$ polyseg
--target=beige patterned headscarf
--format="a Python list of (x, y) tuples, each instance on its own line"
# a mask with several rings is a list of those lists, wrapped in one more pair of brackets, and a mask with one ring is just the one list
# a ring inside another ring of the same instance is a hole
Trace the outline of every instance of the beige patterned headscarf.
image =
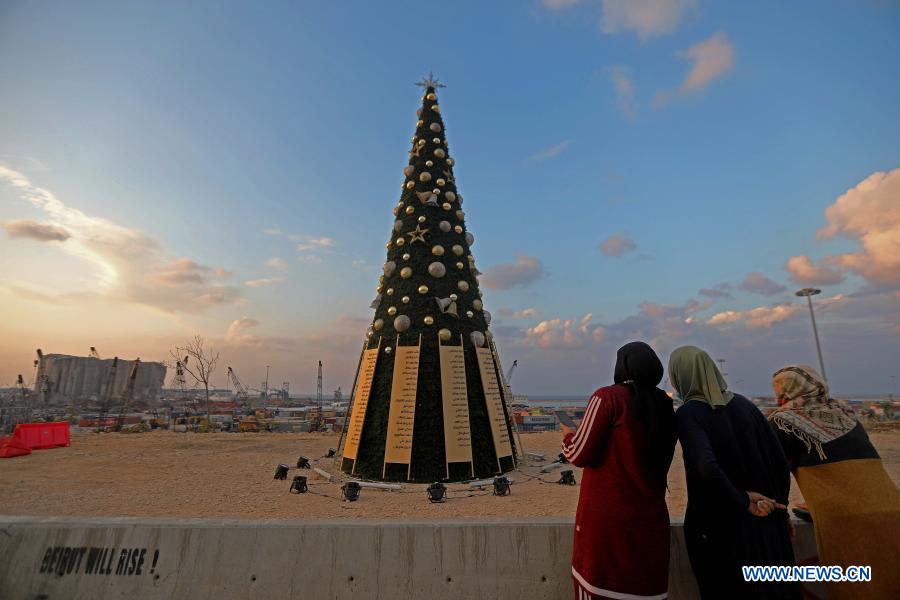
[(773, 376), (772, 384), (778, 401), (782, 406), (771, 413), (768, 417), (779, 429), (800, 439), (809, 451), (814, 447), (820, 459), (826, 458), (822, 445), (838, 438), (850, 432), (858, 422), (851, 408), (842, 402), (829, 398), (827, 384), (814, 368), (804, 365), (790, 365), (779, 370)]

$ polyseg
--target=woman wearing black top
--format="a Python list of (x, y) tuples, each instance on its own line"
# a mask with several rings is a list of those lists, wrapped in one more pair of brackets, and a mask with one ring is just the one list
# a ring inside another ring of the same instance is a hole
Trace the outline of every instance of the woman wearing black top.
[(687, 346), (675, 350), (670, 357), (669, 368), (670, 381), (684, 403), (676, 413), (676, 426), (683, 451), (688, 493), (688, 504), (685, 517), (685, 533), (689, 556), (702, 596), (705, 600), (734, 599), (800, 599), (800, 590), (796, 584), (745, 582), (741, 567), (755, 565), (795, 565), (786, 508), (790, 485), (789, 467), (778, 441), (761, 412), (746, 398), (728, 391), (725, 381), (715, 364), (706, 352), (698, 348)]

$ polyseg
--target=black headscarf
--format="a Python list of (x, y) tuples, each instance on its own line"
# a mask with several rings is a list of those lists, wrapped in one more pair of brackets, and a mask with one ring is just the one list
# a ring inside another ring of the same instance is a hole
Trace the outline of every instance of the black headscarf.
[(674, 415), (671, 398), (657, 386), (663, 377), (663, 365), (651, 347), (643, 342), (631, 342), (618, 349), (614, 375), (614, 382), (630, 388), (630, 402), (633, 414), (644, 426), (646, 433), (647, 461), (652, 473), (664, 482), (674, 453), (675, 437)]

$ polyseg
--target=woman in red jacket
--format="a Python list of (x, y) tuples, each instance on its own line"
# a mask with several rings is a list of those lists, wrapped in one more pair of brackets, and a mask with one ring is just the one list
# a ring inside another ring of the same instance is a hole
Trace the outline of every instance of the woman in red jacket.
[(670, 525), (665, 499), (666, 477), (673, 456), (676, 437), (671, 399), (657, 387), (663, 376), (662, 364), (650, 346), (642, 342), (631, 342), (618, 350), (614, 374), (615, 385), (598, 389), (592, 396), (577, 432), (565, 435), (562, 451), (569, 462), (584, 469), (576, 518), (572, 568), (576, 599), (659, 600), (667, 597)]

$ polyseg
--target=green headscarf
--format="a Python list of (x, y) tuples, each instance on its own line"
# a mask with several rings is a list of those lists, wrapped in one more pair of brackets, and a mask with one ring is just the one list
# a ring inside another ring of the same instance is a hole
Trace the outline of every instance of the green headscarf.
[(670, 381), (684, 403), (693, 400), (706, 402), (714, 409), (724, 406), (732, 399), (733, 393), (727, 390), (727, 384), (718, 368), (706, 351), (693, 346), (684, 346), (674, 350), (670, 356), (668, 369)]

